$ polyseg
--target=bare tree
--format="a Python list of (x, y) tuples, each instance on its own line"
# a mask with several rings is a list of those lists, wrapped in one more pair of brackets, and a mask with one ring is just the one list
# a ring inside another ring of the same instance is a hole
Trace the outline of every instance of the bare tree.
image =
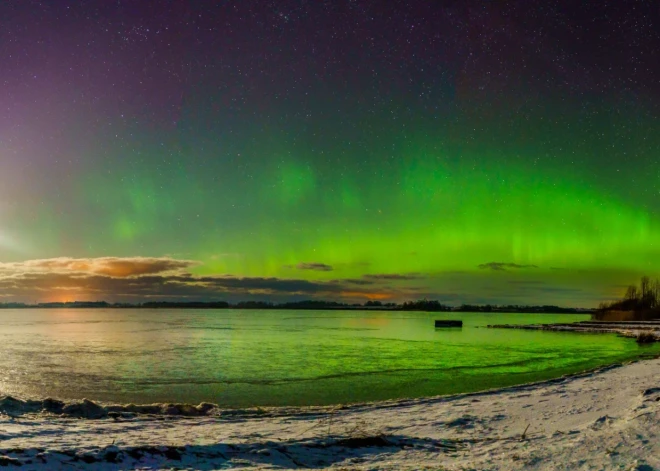
[(640, 283), (641, 305), (642, 309), (648, 309), (653, 307), (655, 303), (655, 298), (654, 287), (650, 277), (646, 276), (642, 276)]
[(635, 301), (639, 299), (639, 292), (637, 286), (633, 285), (629, 285), (627, 289), (625, 294), (624, 299), (630, 301)]

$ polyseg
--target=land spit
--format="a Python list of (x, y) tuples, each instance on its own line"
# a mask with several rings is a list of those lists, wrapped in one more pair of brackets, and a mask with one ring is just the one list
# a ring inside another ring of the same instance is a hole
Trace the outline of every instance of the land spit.
[(521, 325), (506, 324), (488, 325), (488, 328), (516, 329), (569, 332), (590, 333), (615, 333), (625, 337), (640, 339), (644, 339), (645, 342), (655, 342), (660, 341), (660, 318), (659, 320), (641, 321), (584, 321), (572, 323), (541, 324)]

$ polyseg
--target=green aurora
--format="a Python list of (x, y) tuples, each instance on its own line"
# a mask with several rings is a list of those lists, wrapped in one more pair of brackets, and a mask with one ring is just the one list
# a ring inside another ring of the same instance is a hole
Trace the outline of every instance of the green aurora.
[[(512, 40), (497, 39), (495, 23), (477, 24), (499, 52), (456, 29), (454, 46), (427, 46), (438, 29), (425, 12), (407, 54), (396, 53), (395, 39), (376, 35), (377, 55), (366, 42), (352, 37), (328, 43), (330, 22), (301, 45), (297, 35), (277, 28), (257, 38), (238, 27), (235, 37), (199, 32), (199, 43), (183, 42), (176, 33), (147, 41), (156, 26), (130, 29), (118, 47), (114, 36), (99, 29), (94, 56), (69, 54), (39, 65), (17, 60), (0, 73), (11, 100), (0, 124), (0, 300), (98, 299), (134, 301), (153, 296), (169, 299), (301, 299), (310, 297), (343, 300), (435, 298), (449, 303), (517, 303), (589, 306), (618, 296), (641, 275), (660, 276), (660, 122), (653, 82), (597, 63), (590, 45), (576, 40), (561, 46), (572, 54), (542, 55), (526, 30), (527, 18), (508, 26)], [(437, 19), (451, 32), (456, 18), (440, 8)], [(548, 31), (571, 36), (553, 16), (547, 17)], [(122, 269), (97, 268), (108, 257), (119, 259)], [(57, 37), (70, 31), (55, 23), (43, 27)], [(146, 11), (142, 23), (157, 22)], [(608, 82), (593, 81), (606, 71)]]
[[(46, 243), (68, 246), (57, 234), (79, 243), (76, 256), (169, 256), (201, 262), (190, 269), (195, 276), (223, 275), (321, 281), (364, 280), (332, 297), (398, 299), (451, 294), (454, 301), (505, 300), (487, 292), (508, 289), (506, 283), (554, 286), (557, 291), (544, 291), (541, 301), (592, 305), (597, 299), (617, 296), (625, 284), (643, 273), (654, 274), (660, 263), (660, 225), (658, 215), (638, 204), (633, 204), (620, 189), (604, 189), (564, 166), (557, 168), (508, 162), (503, 151), (473, 150), (459, 154), (443, 150), (443, 140), (427, 139), (418, 146), (399, 146), (401, 152), (376, 171), (359, 173), (343, 167), (323, 168), (309, 164), (304, 152), (274, 152), (247, 178), (237, 182), (215, 170), (213, 179), (182, 167), (158, 174), (141, 167), (120, 177), (100, 174), (82, 177), (72, 191), (76, 201), (84, 202), (75, 212), (104, 215), (77, 222), (74, 237), (61, 227), (68, 215), (45, 204), (37, 224), (25, 233), (51, 234)], [(301, 264), (324, 264), (328, 269), (301, 269)], [(369, 276), (379, 280), (378, 287), (365, 285)], [(522, 300), (533, 302), (537, 292)]]

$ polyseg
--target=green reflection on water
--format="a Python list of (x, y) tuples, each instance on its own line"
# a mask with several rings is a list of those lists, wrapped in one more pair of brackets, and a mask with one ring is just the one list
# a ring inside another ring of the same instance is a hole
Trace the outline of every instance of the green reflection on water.
[[(0, 393), (26, 396), (145, 403), (154, 402), (214, 402), (227, 406), (329, 404), (456, 393), (542, 380), (660, 351), (660, 346), (640, 347), (634, 341), (611, 335), (487, 329), (486, 324), (571, 322), (588, 318), (581, 315), (478, 314), (341, 311), (310, 311), (56, 310), (0, 311)], [(458, 318), (465, 320), (463, 329), (434, 329), (433, 319)]]

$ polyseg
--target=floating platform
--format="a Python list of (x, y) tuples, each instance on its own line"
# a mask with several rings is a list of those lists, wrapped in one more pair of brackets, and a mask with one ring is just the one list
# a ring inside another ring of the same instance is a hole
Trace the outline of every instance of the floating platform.
[(435, 327), (437, 328), (450, 327), (462, 327), (463, 325), (463, 321), (461, 320), (435, 320)]

